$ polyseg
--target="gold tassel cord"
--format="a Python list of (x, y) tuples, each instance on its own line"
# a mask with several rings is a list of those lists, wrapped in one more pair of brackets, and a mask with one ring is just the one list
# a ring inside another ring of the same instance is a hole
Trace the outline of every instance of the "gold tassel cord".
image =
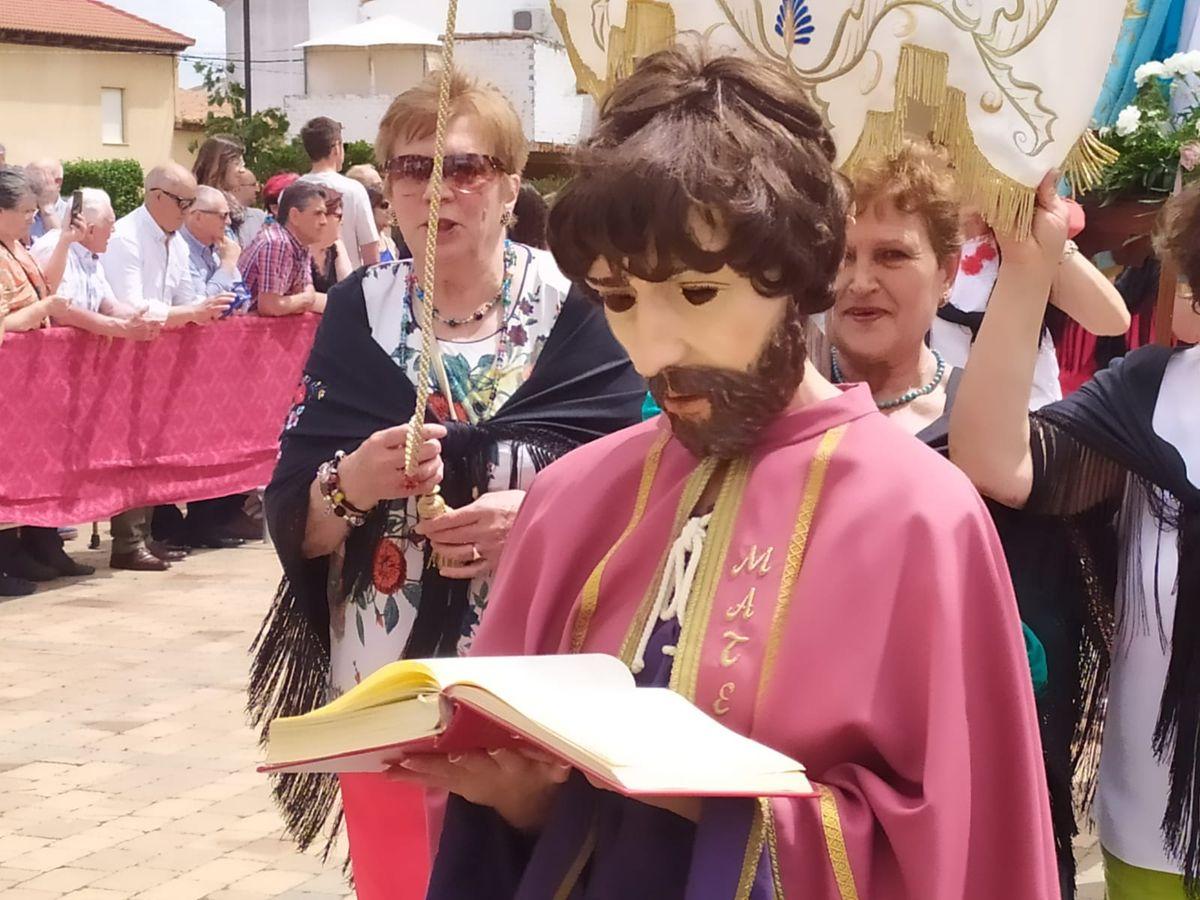
[[(406, 443), (405, 471), (412, 478), (418, 467), (418, 453), (425, 414), (431, 391), (431, 368), (437, 349), (434, 331), (434, 299), (437, 244), (446, 138), (448, 123), (458, 0), (449, 0), (445, 31), (443, 37), (442, 66), (430, 187), (430, 201), (421, 300), (416, 309), (422, 334), (422, 354), (418, 363), (415, 409), (409, 426), (409, 439)], [(433, 491), (418, 500), (418, 513), (423, 518), (433, 518), (449, 509), (436, 486)]]

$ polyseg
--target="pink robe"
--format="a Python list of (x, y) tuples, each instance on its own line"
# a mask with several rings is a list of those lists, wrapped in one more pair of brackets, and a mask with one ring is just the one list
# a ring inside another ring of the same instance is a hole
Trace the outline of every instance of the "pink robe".
[[(753, 822), (735, 843), (702, 838), (709, 804), (697, 830), (696, 857), (729, 853), (728, 863), (744, 872), (734, 896), (748, 896), (756, 872), (773, 882), (771, 893), (814, 900), (1041, 900), (1060, 896), (1034, 701), (1015, 600), (999, 543), (980, 497), (959, 470), (878, 414), (865, 387), (854, 387), (835, 398), (782, 416), (766, 430), (752, 458), (728, 472), (711, 523), (672, 669), (672, 686), (728, 726), (803, 761), (822, 798), (752, 803)], [(641, 627), (634, 619), (652, 590), (676, 530), (691, 513), (692, 499), (680, 501), (698, 461), (670, 437), (665, 416), (579, 448), (541, 473), (520, 512), (472, 652), (477, 655), (607, 652), (629, 659)], [(692, 886), (703, 860), (694, 860), (686, 897), (710, 895)]]

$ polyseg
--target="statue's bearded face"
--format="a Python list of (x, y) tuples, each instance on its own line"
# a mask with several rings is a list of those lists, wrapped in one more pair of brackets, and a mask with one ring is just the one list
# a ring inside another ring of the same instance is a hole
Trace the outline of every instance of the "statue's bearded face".
[(750, 281), (727, 266), (715, 272), (682, 271), (663, 282), (651, 282), (614, 270), (603, 260), (595, 261), (587, 281), (602, 301), (611, 330), (627, 351), (637, 371), (648, 379), (652, 395), (669, 418), (675, 436), (697, 457), (735, 458), (751, 450), (761, 430), (788, 407), (803, 376), (805, 357), (801, 318), (788, 298), (762, 296)]

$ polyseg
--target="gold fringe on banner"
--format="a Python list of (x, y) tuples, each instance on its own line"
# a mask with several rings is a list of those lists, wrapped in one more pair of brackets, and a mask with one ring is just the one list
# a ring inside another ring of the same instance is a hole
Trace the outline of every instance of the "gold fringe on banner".
[(1068, 155), (1062, 167), (1062, 174), (1070, 185), (1073, 194), (1087, 191), (1099, 184), (1102, 179), (1104, 170), (1119, 158), (1120, 153), (1103, 142), (1094, 130), (1088, 129), (1081, 136)]
[[(976, 144), (967, 116), (966, 96), (962, 90), (948, 86), (949, 57), (946, 53), (906, 43), (901, 50), (896, 80), (895, 109), (891, 112), (869, 112), (862, 134), (842, 168), (851, 173), (867, 159), (898, 152), (908, 133), (911, 108), (915, 103), (927, 108), (932, 116), (932, 126), (927, 135), (932, 141), (946, 149), (964, 195), (978, 207), (984, 219), (996, 230), (1027, 237), (1032, 223), (1036, 191), (1000, 171), (989, 161)], [(1067, 161), (1069, 171), (1084, 178), (1095, 177), (1111, 151), (1097, 140), (1084, 135)]]

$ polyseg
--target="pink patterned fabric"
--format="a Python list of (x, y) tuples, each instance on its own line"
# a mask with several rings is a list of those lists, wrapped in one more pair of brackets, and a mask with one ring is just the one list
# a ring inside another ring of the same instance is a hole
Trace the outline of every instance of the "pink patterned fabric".
[(239, 318), (165, 333), (149, 343), (111, 341), (67, 327), (5, 336), (0, 351), (0, 385), (4, 385), (3, 412), (0, 418), (0, 522), (50, 526), (99, 520), (126, 509), (171, 502), (226, 496), (267, 483), (277, 456), (278, 438), (320, 318), (306, 314), (275, 319)]

